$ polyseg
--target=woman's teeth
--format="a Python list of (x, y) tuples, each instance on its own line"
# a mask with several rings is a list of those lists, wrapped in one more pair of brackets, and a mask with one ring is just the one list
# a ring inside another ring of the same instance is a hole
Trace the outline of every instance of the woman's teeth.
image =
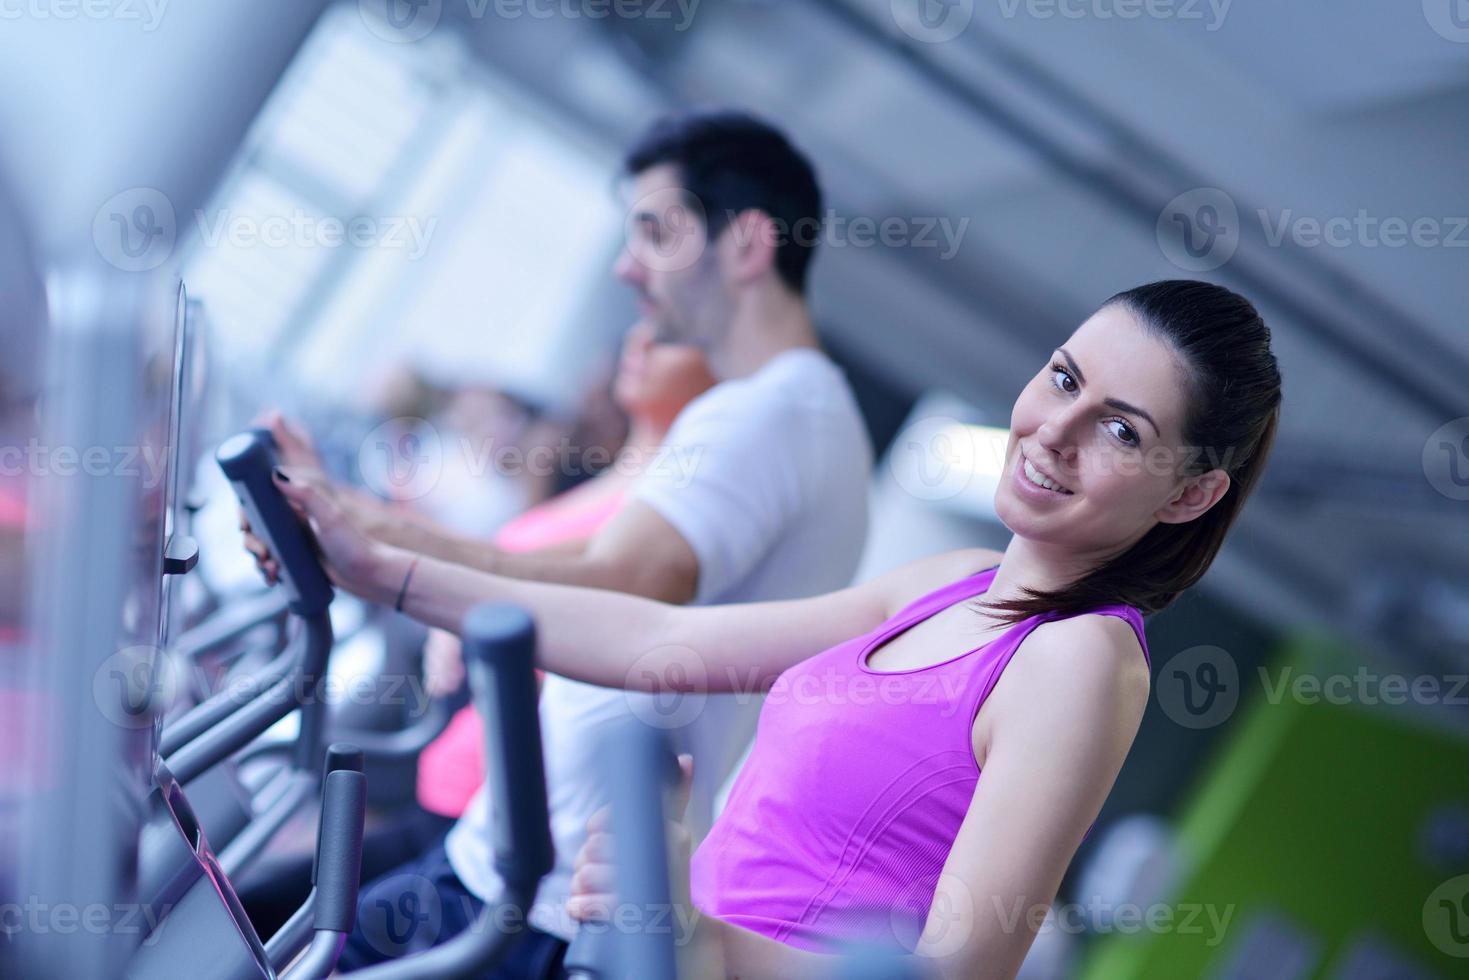
[(1029, 481), (1048, 490), (1068, 495), (1072, 492), (1063, 487), (1039, 473), (1028, 460), (1024, 460), (1024, 473)]

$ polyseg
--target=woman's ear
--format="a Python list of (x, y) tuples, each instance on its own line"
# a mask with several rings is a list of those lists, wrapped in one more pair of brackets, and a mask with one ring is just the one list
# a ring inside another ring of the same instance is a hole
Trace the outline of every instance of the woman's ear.
[(1230, 477), (1224, 470), (1216, 468), (1200, 475), (1187, 478), (1183, 487), (1171, 502), (1154, 514), (1161, 523), (1185, 523), (1201, 516), (1219, 501), (1227, 492), (1231, 483)]

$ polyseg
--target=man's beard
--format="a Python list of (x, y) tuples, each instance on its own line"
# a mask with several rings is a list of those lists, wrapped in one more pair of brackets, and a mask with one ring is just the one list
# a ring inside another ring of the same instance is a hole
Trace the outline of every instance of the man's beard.
[(707, 355), (713, 354), (724, 344), (734, 312), (719, 283), (717, 268), (711, 263), (695, 266), (693, 277), (679, 288), (674, 289), (658, 311), (655, 332), (667, 342), (684, 344), (698, 348)]

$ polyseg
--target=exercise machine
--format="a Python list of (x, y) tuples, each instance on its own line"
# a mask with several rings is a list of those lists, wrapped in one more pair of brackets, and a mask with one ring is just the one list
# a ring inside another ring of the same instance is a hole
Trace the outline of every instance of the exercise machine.
[[(319, 687), (331, 645), (330, 606), (334, 592), (315, 556), (308, 533), (270, 479), (276, 459), (268, 435), (255, 430), (225, 441), (217, 455), (253, 525), (279, 559), (291, 615), (302, 623), (300, 647), (270, 673), (281, 676), (257, 697), (234, 706), (208, 700), (180, 719), (173, 753), (155, 760), (149, 819), (139, 851), (139, 866), (146, 870), (140, 890), (158, 922), (131, 957), (125, 975), (132, 980), (172, 978), (325, 977), (333, 967), (354, 921), (367, 793), (362, 751), (342, 744), (325, 754), (312, 890), (305, 903), (267, 943), (260, 939), (238, 900), (224, 856), (239, 868), (249, 862), (313, 785), (323, 765), (321, 743), (324, 704)], [(495, 859), (508, 888), (500, 902), (487, 907), (478, 926), (448, 944), (363, 973), (381, 976), (468, 976), (492, 967), (515, 937), (492, 927), (509, 905), (523, 913), (552, 860), (533, 671), (534, 631), (528, 615), (505, 607), (477, 607), (466, 619), (463, 630), (472, 691), (486, 727), (487, 757), (495, 761), (492, 790), (506, 817), (496, 828)], [(220, 765), (290, 710), (302, 713), (291, 769), (274, 805), (242, 828), (225, 850), (216, 855), (190, 804), (185, 785)]]

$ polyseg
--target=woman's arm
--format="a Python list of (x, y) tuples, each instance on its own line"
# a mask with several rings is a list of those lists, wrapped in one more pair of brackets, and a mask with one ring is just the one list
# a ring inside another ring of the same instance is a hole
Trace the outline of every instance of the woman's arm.
[(981, 778), (941, 875), (917, 953), (934, 959), (944, 978), (1007, 978), (1016, 975), (1081, 841), (1099, 813), (1132, 744), (1149, 695), (1149, 673), (1137, 638), (1124, 619), (1087, 615), (1040, 625), (1026, 638), (982, 708), (976, 734), (988, 727)]
[(507, 578), (382, 545), (375, 549), (362, 595), (380, 603), (395, 604), (403, 580), (408, 579), (401, 610), (422, 622), (455, 632), (468, 609), (481, 602), (504, 602), (527, 608), (537, 623), (538, 662), (544, 669), (596, 685), (660, 692), (672, 690), (749, 693), (764, 689), (787, 667), (882, 622), (882, 597), (872, 588), (855, 588), (802, 600), (705, 607), (680, 606), (608, 590)]
[(296, 472), (290, 481), (276, 481), (296, 509), (309, 519), (330, 576), (338, 585), (373, 602), (391, 606), (401, 603), (403, 611), (424, 623), (457, 633), (466, 610), (481, 602), (512, 603), (526, 608), (537, 622), (539, 661), (548, 670), (595, 684), (649, 691), (679, 690), (746, 693), (766, 688), (784, 669), (848, 638), (875, 628), (891, 613), (893, 602), (911, 595), (920, 582), (932, 589), (992, 563), (995, 552), (975, 549), (922, 559), (858, 586), (807, 599), (704, 607), (682, 607), (609, 590), (506, 578), (381, 543), (362, 532), (312, 474)]

